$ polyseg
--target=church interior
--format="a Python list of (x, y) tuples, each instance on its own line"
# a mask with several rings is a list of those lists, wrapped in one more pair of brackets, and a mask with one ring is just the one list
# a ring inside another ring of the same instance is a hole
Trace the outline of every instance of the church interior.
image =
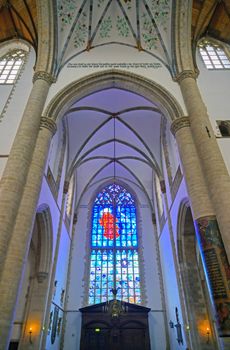
[(0, 0), (0, 292), (0, 350), (230, 350), (230, 345), (230, 138), (230, 2), (224, 0)]

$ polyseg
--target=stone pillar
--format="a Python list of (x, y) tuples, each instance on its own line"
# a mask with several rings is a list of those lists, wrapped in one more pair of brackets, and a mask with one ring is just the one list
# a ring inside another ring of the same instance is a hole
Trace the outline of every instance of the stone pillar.
[(50, 118), (41, 118), (40, 130), (38, 135), (37, 140), (23, 193), (14, 228), (9, 245), (1, 278), (0, 285), (1, 294), (0, 305), (0, 349), (7, 349), (10, 339), (11, 328), (17, 303), (18, 294), (20, 293), (20, 286), (23, 276), (24, 268), (27, 257), (31, 239), (31, 233), (36, 211), (37, 202), (39, 197), (43, 174), (51, 138), (56, 129), (55, 123)]
[(171, 130), (176, 139), (179, 152), (188, 193), (194, 220), (195, 219), (206, 216), (214, 215), (214, 211), (208, 192), (206, 184), (204, 180), (203, 174), (197, 152), (191, 132), (190, 125), (190, 119), (187, 117), (182, 117), (177, 119), (172, 123)]
[(11, 149), (9, 158), (0, 183), (0, 230), (1, 234), (0, 243), (0, 276), (3, 267), (8, 245), (13, 229), (25, 184), (37, 137), (39, 130), (41, 116), (52, 79), (49, 73), (43, 72), (35, 72), (33, 80), (34, 84), (29, 98), (19, 127)]
[(177, 80), (180, 85), (185, 104), (189, 115), (191, 126), (191, 130), (194, 141), (200, 160), (205, 180), (207, 184), (209, 194), (217, 219), (224, 245), (229, 259), (230, 259), (230, 214), (230, 178), (224, 162), (209, 120), (206, 107), (203, 101), (198, 88), (195, 75), (193, 71), (184, 71), (178, 75)]
[[(230, 270), (227, 256), (223, 244), (214, 213), (214, 209), (210, 199), (208, 190), (194, 143), (190, 128), (190, 120), (187, 116), (175, 120), (172, 124), (171, 129), (176, 138), (183, 170), (195, 223), (196, 233), (200, 248), (203, 263), (206, 275), (214, 311), (216, 318), (219, 336), (225, 336), (230, 333)], [(223, 321), (224, 313), (229, 315), (228, 319)]]

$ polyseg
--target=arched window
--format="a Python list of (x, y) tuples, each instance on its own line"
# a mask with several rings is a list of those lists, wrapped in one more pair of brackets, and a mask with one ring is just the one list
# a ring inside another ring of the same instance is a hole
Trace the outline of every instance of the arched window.
[(213, 70), (214, 69), (230, 69), (230, 61), (222, 47), (216, 44), (205, 41), (204, 41), (199, 44), (199, 51), (203, 61), (207, 69)]
[(91, 245), (90, 277), (89, 286), (89, 304), (94, 304), (107, 301), (114, 298), (112, 290), (117, 290), (117, 298), (131, 303), (141, 303), (140, 280), (138, 253), (137, 221), (135, 199), (125, 188), (117, 184), (111, 184), (107, 186), (97, 195), (93, 205), (92, 212)]
[(0, 84), (13, 84), (18, 76), (19, 73), (22, 67), (25, 60), (26, 54), (25, 50), (18, 49), (9, 52), (1, 58), (0, 59)]

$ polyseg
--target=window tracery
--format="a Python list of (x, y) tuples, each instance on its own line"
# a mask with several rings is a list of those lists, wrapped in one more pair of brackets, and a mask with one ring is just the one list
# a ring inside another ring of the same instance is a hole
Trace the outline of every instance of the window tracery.
[(213, 70), (218, 69), (230, 69), (230, 61), (224, 50), (220, 45), (206, 41), (204, 41), (199, 44), (199, 52), (205, 65), (207, 69)]
[(138, 252), (137, 220), (136, 215), (136, 207), (134, 198), (125, 188), (117, 184), (110, 184), (97, 194), (92, 210), (91, 247), (90, 272), (89, 285), (89, 295), (88, 304), (94, 304), (107, 301), (113, 299), (113, 290), (117, 290), (117, 298), (131, 303), (141, 303), (140, 280)]
[(25, 60), (26, 56), (26, 52), (24, 50), (18, 49), (9, 52), (1, 58), (0, 59), (0, 84), (13, 84), (16, 80)]

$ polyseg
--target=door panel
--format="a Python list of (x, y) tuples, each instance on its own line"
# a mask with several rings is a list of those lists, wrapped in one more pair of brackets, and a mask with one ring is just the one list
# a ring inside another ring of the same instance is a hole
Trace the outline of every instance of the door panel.
[(143, 329), (124, 329), (122, 330), (121, 331), (121, 349), (124, 350), (130, 349), (135, 350), (145, 350), (149, 349), (145, 346), (145, 333)]

